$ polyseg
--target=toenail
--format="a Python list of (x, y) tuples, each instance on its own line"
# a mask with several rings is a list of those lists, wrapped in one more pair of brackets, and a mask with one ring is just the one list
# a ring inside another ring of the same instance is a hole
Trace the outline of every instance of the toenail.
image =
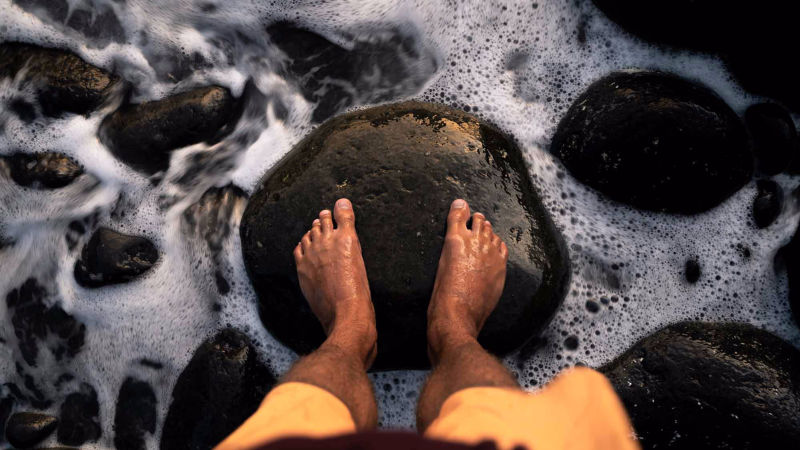
[(466, 203), (464, 200), (458, 199), (453, 202), (452, 205), (453, 208), (464, 208)]
[(324, 215), (326, 216), (330, 214), (330, 211), (326, 210), (324, 210), (320, 212), (320, 215)]
[(347, 209), (351, 208), (351, 205), (349, 201), (345, 199), (340, 199), (339, 201), (338, 199), (336, 206), (339, 208), (343, 209)]

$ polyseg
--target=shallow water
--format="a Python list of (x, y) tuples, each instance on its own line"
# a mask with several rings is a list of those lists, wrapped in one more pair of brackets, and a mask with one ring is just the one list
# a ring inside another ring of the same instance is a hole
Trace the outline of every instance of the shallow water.
[[(399, 33), (411, 42), (413, 57), (401, 60), (410, 81), (387, 91), (380, 65), (371, 66), (356, 83), (339, 87), (354, 94), (355, 107), (387, 100), (416, 99), (446, 103), (475, 113), (516, 138), (531, 166), (532, 177), (570, 249), (573, 274), (568, 295), (534, 353), (511, 355), (505, 360), (528, 390), (537, 388), (564, 367), (580, 362), (595, 367), (606, 363), (642, 337), (667, 324), (686, 319), (750, 322), (800, 346), (800, 332), (789, 314), (786, 273), (774, 271), (773, 255), (793, 235), (800, 213), (789, 204), (772, 227), (758, 231), (752, 224), (753, 181), (712, 211), (689, 217), (647, 213), (608, 201), (571, 178), (546, 151), (559, 118), (585, 87), (611, 70), (648, 67), (673, 72), (711, 86), (738, 114), (761, 99), (742, 91), (720, 61), (709, 55), (664, 51), (627, 35), (595, 9), (590, 1), (334, 1), (212, 1), (70, 0), (63, 19), (45, 0), (0, 0), (0, 41), (23, 41), (69, 48), (90, 62), (118, 73), (132, 83), (134, 101), (154, 99), (191, 86), (221, 84), (240, 96), (248, 79), (261, 94), (260, 105), (239, 122), (233, 134), (211, 148), (201, 143), (175, 152), (169, 170), (158, 185), (115, 160), (95, 135), (101, 119), (115, 107), (113, 103), (87, 117), (71, 115), (24, 124), (6, 110), (10, 98), (28, 95), (12, 80), (0, 80), (0, 124), (6, 124), (0, 139), (0, 152), (57, 150), (76, 158), (90, 174), (59, 190), (36, 192), (0, 178), (0, 233), (15, 244), (0, 251), (0, 291), (3, 295), (34, 276), (66, 310), (87, 325), (86, 346), (69, 364), (43, 361), (31, 373), (50, 397), (60, 398), (51, 385), (66, 370), (98, 389), (103, 436), (94, 446), (111, 447), (115, 401), (122, 381), (129, 374), (152, 383), (159, 401), (159, 428), (148, 444), (156, 448), (174, 383), (196, 347), (216, 331), (229, 325), (246, 330), (275, 370), (284, 372), (296, 356), (276, 342), (260, 325), (254, 295), (243, 266), (238, 232), (226, 238), (221, 254), (213, 257), (203, 238), (181, 227), (182, 212), (210, 187), (232, 183), (251, 193), (264, 173), (313, 127), (314, 104), (307, 101), (291, 79), (281, 76), (280, 51), (269, 41), (266, 26), (280, 20), (291, 20), (349, 49)], [(65, 242), (69, 222), (90, 217), (99, 224), (150, 238), (162, 253), (160, 262), (146, 276), (131, 283), (95, 289), (80, 288), (72, 271), (80, 249), (70, 251)], [(425, 372), (396, 371), (373, 375), (384, 427), (412, 427), (414, 406)], [(0, 343), (0, 382), (16, 380), (14, 346)], [(69, 27), (70, 17), (93, 6), (99, 25), (80, 31)], [(697, 258), (704, 272), (696, 285), (687, 284), (682, 273), (686, 259)], [(7, 343), (15, 342), (5, 302), (0, 302), (0, 336)], [(225, 272), (232, 292), (220, 298), (214, 283), (214, 271)], [(800, 184), (799, 178), (782, 175), (774, 178), (788, 192)], [(153, 370), (138, 364), (143, 357), (164, 363), (164, 370)], [(236, 229), (244, 206), (238, 204), (231, 219)], [(587, 299), (601, 304), (597, 314), (586, 310)], [(566, 337), (577, 337), (577, 349), (566, 349)], [(205, 165), (192, 164), (194, 154), (204, 156)], [(199, 171), (196, 177), (182, 177), (188, 170)], [(211, 313), (215, 302), (223, 306), (220, 313)]]

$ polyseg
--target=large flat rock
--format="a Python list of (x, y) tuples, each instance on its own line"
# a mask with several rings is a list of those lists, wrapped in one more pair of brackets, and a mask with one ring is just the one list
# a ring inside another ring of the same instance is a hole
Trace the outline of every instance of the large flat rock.
[(426, 311), (444, 238), (446, 217), (451, 201), (460, 197), (469, 201), (473, 211), (485, 213), (509, 248), (508, 276), (503, 295), (479, 339), (491, 351), (501, 356), (515, 349), (541, 330), (560, 304), (569, 274), (567, 253), (532, 184), (520, 150), (509, 138), (469, 114), (439, 105), (409, 102), (364, 110), (334, 118), (316, 129), (269, 173), (253, 196), (242, 219), (241, 232), (244, 258), (252, 282), (259, 297), (261, 319), (274, 336), (297, 352), (308, 353), (323, 341), (323, 331), (300, 292), (292, 251), (321, 209), (331, 208), (338, 197), (349, 197), (354, 203), (359, 234), (377, 317), (379, 333), (377, 369), (426, 367)]

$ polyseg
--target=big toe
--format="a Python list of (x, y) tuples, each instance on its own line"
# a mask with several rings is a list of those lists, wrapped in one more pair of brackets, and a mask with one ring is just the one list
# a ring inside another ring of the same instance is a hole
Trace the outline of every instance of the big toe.
[(448, 231), (453, 230), (459, 230), (466, 229), (466, 224), (470, 216), (469, 206), (465, 200), (462, 199), (458, 199), (452, 202), (447, 219), (448, 227)]
[(353, 228), (355, 223), (355, 216), (352, 204), (348, 199), (342, 198), (337, 201), (334, 208), (334, 217), (339, 228)]

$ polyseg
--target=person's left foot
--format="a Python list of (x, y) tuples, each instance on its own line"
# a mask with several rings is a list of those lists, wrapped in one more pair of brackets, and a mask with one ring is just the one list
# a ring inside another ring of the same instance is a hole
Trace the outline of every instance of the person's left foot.
[[(336, 340), (337, 345), (351, 347), (364, 354), (370, 364), (376, 353), (376, 330), (374, 310), (370, 294), (366, 271), (355, 227), (355, 217), (352, 205), (348, 199), (341, 199), (336, 202), (333, 214), (328, 210), (321, 211), (294, 251), (294, 255), (301, 289), (312, 310), (320, 321), (328, 336)], [(334, 217), (337, 227), (333, 224)]]

